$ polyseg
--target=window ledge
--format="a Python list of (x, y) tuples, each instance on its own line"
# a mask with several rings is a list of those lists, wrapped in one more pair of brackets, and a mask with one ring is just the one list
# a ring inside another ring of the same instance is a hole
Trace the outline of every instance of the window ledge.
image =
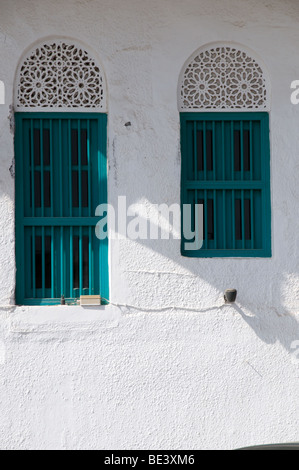
[(8, 323), (9, 334), (51, 333), (63, 332), (71, 334), (76, 331), (87, 332), (96, 331), (100, 329), (109, 329), (118, 327), (122, 317), (120, 309), (112, 305), (94, 306), (85, 307), (79, 306), (0, 306), (0, 320), (5, 325), (5, 319)]

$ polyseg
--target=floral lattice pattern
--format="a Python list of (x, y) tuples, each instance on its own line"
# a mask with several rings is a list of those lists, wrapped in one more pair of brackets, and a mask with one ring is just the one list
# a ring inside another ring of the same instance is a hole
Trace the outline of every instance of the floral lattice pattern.
[(180, 110), (185, 111), (205, 109), (218, 110), (232, 109), (236, 110), (240, 109), (263, 110), (267, 109), (267, 91), (266, 80), (263, 71), (257, 62), (246, 53), (231, 46), (216, 46), (212, 48), (204, 50), (194, 56), (185, 70), (181, 80), (179, 101), (180, 101)]
[(21, 64), (19, 71), (19, 78), (17, 86), (16, 104), (16, 108), (92, 108), (103, 109), (104, 105), (104, 95), (103, 78), (99, 67), (94, 59), (83, 49), (72, 44), (68, 44), (62, 41), (42, 45), (34, 49)]

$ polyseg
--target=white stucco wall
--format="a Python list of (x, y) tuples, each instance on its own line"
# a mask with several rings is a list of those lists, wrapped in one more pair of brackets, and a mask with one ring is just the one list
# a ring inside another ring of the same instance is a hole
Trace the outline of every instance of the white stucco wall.
[[(6, 102), (0, 109), (0, 448), (61, 449), (232, 449), (250, 445), (298, 440), (299, 366), (292, 343), (299, 339), (298, 206), (299, 107), (290, 103), (290, 83), (298, 77), (299, 5), (297, 0), (103, 0), (55, 0), (44, 2), (37, 0), (0, 0), (0, 78), (5, 84)], [(112, 306), (89, 310), (78, 307), (14, 307), (14, 201), (13, 132), (10, 121), (15, 71), (25, 48), (46, 36), (66, 36), (82, 42), (97, 52), (104, 68), (108, 86), (109, 135), (109, 202), (116, 205), (118, 196), (126, 195), (128, 204), (143, 202), (151, 215), (154, 204), (180, 202), (179, 114), (177, 108), (177, 85), (181, 69), (187, 58), (200, 46), (213, 41), (237, 42), (255, 51), (267, 68), (272, 86), (271, 133), (272, 259), (185, 259), (180, 256), (179, 241), (113, 241), (110, 245), (110, 279), (111, 301), (128, 307)], [(235, 306), (223, 306), (223, 291), (230, 287), (238, 288), (238, 300)]]

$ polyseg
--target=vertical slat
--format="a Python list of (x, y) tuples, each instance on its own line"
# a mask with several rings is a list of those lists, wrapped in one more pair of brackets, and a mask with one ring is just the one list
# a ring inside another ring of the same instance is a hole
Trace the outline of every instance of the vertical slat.
[(59, 156), (60, 168), (59, 172), (60, 190), (60, 216), (63, 217), (63, 168), (62, 161), (63, 157), (62, 152), (62, 121), (63, 120), (59, 119)]
[[(106, 202), (103, 199), (102, 176), (103, 178), (102, 171), (102, 160), (103, 156), (101, 150), (102, 140), (103, 136), (103, 132), (99, 121), (98, 119), (97, 126), (97, 137), (98, 135), (97, 148), (98, 152), (97, 157), (98, 165), (97, 172), (98, 170), (97, 180), (100, 183), (101, 193), (100, 203)], [(103, 296), (103, 290), (104, 286), (103, 285), (105, 281), (101, 275), (102, 270), (101, 269), (103, 265), (103, 253), (102, 246), (100, 243), (98, 252), (99, 268), (99, 280), (95, 285), (95, 289), (99, 289), (100, 294)], [(195, 170), (195, 179), (197, 179), (197, 172), (196, 151), (196, 147), (194, 148)], [(196, 134), (195, 136), (195, 145), (196, 143)], [(196, 123), (195, 126), (195, 132), (196, 130)]]
[(198, 190), (195, 190), (194, 193), (194, 226), (195, 240), (195, 244), (198, 240), (199, 228), (199, 223), (202, 222), (198, 220), (198, 214), (197, 207), (196, 207), (198, 203)]
[(82, 180), (81, 167), (82, 163), (81, 158), (82, 157), (81, 152), (81, 122), (82, 121), (78, 120), (78, 184), (79, 188), (78, 192), (79, 196), (79, 215), (81, 218), (82, 214)]
[(214, 188), (213, 195), (213, 208), (214, 212), (213, 216), (214, 220), (214, 247), (216, 250), (218, 246), (217, 245), (217, 193), (215, 189)]
[(250, 121), (249, 139), (249, 144), (250, 154), (249, 159), (250, 157), (250, 179), (252, 182), (253, 178), (253, 128), (252, 121)]
[(91, 185), (92, 187), (91, 180), (91, 164), (90, 145), (90, 121), (88, 118), (87, 125), (87, 151), (88, 171), (88, 210), (89, 216), (95, 215), (93, 214), (92, 213), (92, 204)]
[(207, 144), (206, 125), (206, 121), (204, 121), (203, 124), (203, 159), (204, 177), (204, 181), (207, 181)]
[[(50, 180), (51, 188), (51, 215), (53, 218), (54, 214), (54, 164), (53, 157), (54, 159), (53, 152), (53, 122), (51, 118), (50, 121), (50, 137), (49, 135), (50, 143), (50, 164), (51, 182)], [(54, 270), (52, 265), (52, 272)]]
[(245, 212), (244, 195), (244, 190), (242, 190), (241, 193), (241, 218), (242, 236), (242, 249), (245, 249)]
[(194, 137), (193, 141), (194, 145), (194, 153), (193, 157), (194, 161), (194, 179), (197, 180), (198, 180), (198, 170), (197, 153), (197, 123), (198, 122), (194, 121)]
[[(243, 121), (241, 121), (240, 124), (240, 150), (241, 168), (241, 179), (244, 180), (244, 130)], [(242, 213), (243, 215), (243, 212)]]
[(82, 242), (83, 244), (82, 235), (82, 227), (80, 227), (79, 230), (79, 292), (81, 296), (83, 293), (83, 255)]
[(32, 227), (32, 278), (33, 298), (36, 298), (36, 258), (35, 253), (36, 255), (35, 239), (36, 235), (35, 234), (35, 227)]
[(204, 245), (206, 250), (208, 247), (208, 205), (207, 190), (204, 190), (204, 216), (205, 224), (204, 237), (205, 243)]
[(92, 271), (93, 273), (92, 268), (92, 229), (93, 228), (89, 227), (89, 235), (88, 233), (89, 239), (88, 249), (89, 251), (89, 295), (92, 295), (93, 292), (92, 287), (92, 278), (93, 280)]
[[(107, 115), (102, 114), (98, 120), (98, 133), (99, 137), (98, 146), (98, 176), (100, 184), (100, 203), (107, 203)], [(99, 273), (96, 274), (97, 284), (96, 288), (104, 299), (109, 299), (109, 287), (108, 264), (108, 249), (109, 243), (108, 238), (99, 243)]]
[(44, 163), (43, 144), (43, 121), (44, 120), (40, 119), (40, 158), (41, 184), (41, 216), (44, 217)]
[(73, 227), (70, 227), (70, 296), (72, 299), (73, 295)]
[(72, 209), (72, 204), (73, 206), (72, 199), (72, 145), (71, 126), (71, 121), (72, 120), (68, 119), (68, 149), (69, 169), (69, 216), (72, 217), (73, 210)]
[(222, 194), (223, 212), (223, 248), (225, 249), (227, 248), (226, 243), (226, 190), (222, 190)]
[(216, 181), (216, 127), (215, 122), (214, 120), (212, 125), (213, 127), (212, 133), (213, 131), (213, 180)]
[[(30, 122), (29, 121), (27, 129), (27, 121), (23, 120), (17, 113), (15, 117), (16, 132), (15, 136), (16, 164), (16, 177), (15, 186), (16, 208), (15, 222), (16, 238), (16, 263), (17, 267), (16, 274), (16, 303), (19, 305), (24, 302), (25, 294), (25, 278), (27, 274), (25, 270), (25, 262), (26, 258), (25, 253), (25, 236), (28, 236), (30, 243), (30, 230), (25, 232), (23, 222), (25, 213), (24, 196), (24, 177), (25, 165), (30, 166), (31, 156), (29, 150), (29, 145), (25, 145), (24, 136), (24, 130), (27, 130), (26, 134), (28, 135)], [(29, 172), (29, 178), (31, 181), (31, 176)], [(30, 191), (27, 186), (26, 191)], [(23, 156), (27, 159), (24, 161)], [(25, 180), (28, 185), (29, 181)], [(30, 203), (28, 209), (29, 211)], [(29, 251), (28, 256), (30, 256)]]
[(65, 287), (64, 268), (64, 228), (62, 225), (60, 228), (60, 271), (61, 291), (61, 296), (65, 295)]
[(42, 298), (45, 298), (45, 228), (43, 225), (42, 230)]
[(54, 228), (52, 225), (51, 230), (51, 297), (54, 298), (55, 296), (55, 280), (54, 265), (55, 267), (54, 258)]
[(250, 207), (251, 233), (251, 249), (254, 249), (255, 245), (254, 234), (254, 211), (253, 194), (253, 190), (250, 190)]
[(236, 247), (236, 239), (235, 235), (236, 233), (235, 216), (235, 190), (232, 190), (232, 227), (233, 245), (233, 249), (237, 248)]
[(36, 216), (35, 215), (35, 171), (34, 152), (34, 128), (33, 121), (31, 118), (30, 122), (31, 136), (31, 187), (32, 207), (32, 217)]
[(222, 169), (223, 181), (225, 181), (225, 133), (224, 122), (223, 120), (221, 126), (221, 130), (222, 140), (221, 138), (222, 146)]
[(234, 123), (235, 122), (231, 121), (231, 158), (232, 176), (232, 181), (234, 181), (234, 175), (235, 163), (235, 158), (234, 151), (235, 153), (234, 144)]

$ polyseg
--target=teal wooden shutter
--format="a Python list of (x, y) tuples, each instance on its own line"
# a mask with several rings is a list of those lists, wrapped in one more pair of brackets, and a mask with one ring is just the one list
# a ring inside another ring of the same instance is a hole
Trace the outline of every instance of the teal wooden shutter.
[(62, 296), (71, 301), (83, 295), (99, 294), (105, 299), (109, 299), (108, 272), (108, 240), (97, 240), (95, 233), (95, 226), (98, 220), (95, 216), (96, 207), (102, 203), (107, 203), (107, 160), (106, 156), (107, 126), (107, 116), (103, 114), (94, 114), (16, 113), (16, 134), (15, 139), (16, 161), (16, 257), (17, 273), (16, 300), (18, 304), (59, 304)]
[(203, 245), (201, 249), (194, 251), (185, 250), (187, 241), (182, 232), (182, 255), (192, 257), (271, 257), (271, 218), (270, 183), (269, 117), (267, 113), (181, 113), (181, 141), (182, 163), (181, 196), (182, 210), (185, 203), (192, 205), (192, 231), (199, 230), (195, 225), (195, 204), (202, 204), (204, 213), (203, 228)]

